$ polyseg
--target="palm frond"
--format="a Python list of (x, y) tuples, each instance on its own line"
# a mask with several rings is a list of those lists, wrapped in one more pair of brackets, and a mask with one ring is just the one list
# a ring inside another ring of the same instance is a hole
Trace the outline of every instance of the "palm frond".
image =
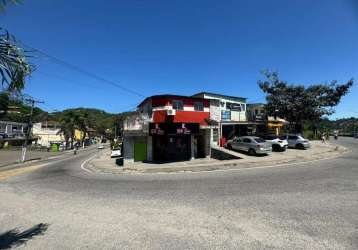
[(3, 88), (9, 91), (15, 91), (23, 89), (24, 87), (25, 78), (30, 75), (34, 68), (27, 60), (27, 56), (23, 49), (19, 47), (17, 42), (14, 37), (9, 34), (6, 30), (0, 28), (0, 81)]

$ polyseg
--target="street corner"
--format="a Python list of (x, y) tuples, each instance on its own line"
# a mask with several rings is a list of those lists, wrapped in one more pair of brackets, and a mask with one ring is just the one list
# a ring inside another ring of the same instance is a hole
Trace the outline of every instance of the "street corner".
[[(103, 151), (94, 157), (88, 160), (84, 166), (85, 168), (93, 173), (120, 174), (145, 174), (168, 173), (186, 173), (233, 170), (240, 170), (268, 167), (280, 167), (300, 164), (334, 158), (351, 151), (343, 146), (330, 143), (322, 143), (318, 141), (313, 141), (311, 148), (305, 150), (289, 149), (287, 152), (279, 153), (274, 152), (266, 156), (262, 157), (249, 156), (238, 152), (234, 153), (237, 159), (225, 160), (220, 160), (212, 158), (194, 159), (186, 161), (164, 163), (144, 162), (126, 162), (124, 165), (115, 163), (120, 159), (117, 159), (110, 158), (110, 151)], [(223, 153), (228, 153), (228, 150), (223, 149)]]

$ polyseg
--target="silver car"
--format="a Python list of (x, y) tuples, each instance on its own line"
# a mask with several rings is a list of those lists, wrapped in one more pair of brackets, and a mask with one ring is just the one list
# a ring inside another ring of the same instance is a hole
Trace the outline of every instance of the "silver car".
[(288, 142), (288, 147), (291, 148), (302, 149), (306, 149), (311, 147), (311, 144), (309, 140), (304, 138), (300, 135), (284, 135), (286, 136), (281, 136), (280, 139), (286, 139)]
[(229, 140), (227, 144), (227, 148), (236, 150), (248, 152), (250, 155), (263, 154), (267, 154), (271, 152), (272, 152), (272, 146), (263, 139), (259, 137), (249, 136), (246, 136), (242, 137), (234, 138), (233, 140)]

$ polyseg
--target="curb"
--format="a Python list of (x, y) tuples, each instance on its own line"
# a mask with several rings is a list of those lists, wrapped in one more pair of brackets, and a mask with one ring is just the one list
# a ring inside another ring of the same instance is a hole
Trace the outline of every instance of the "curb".
[(205, 164), (201, 165), (191, 166), (171, 167), (165, 168), (157, 168), (153, 167), (145, 169), (140, 169), (121, 167), (117, 167), (109, 170), (101, 169), (95, 166), (92, 162), (93, 158), (88, 159), (81, 167), (85, 170), (90, 172), (94, 174), (96, 173), (101, 174), (147, 174), (190, 173), (208, 172), (219, 171), (230, 171), (245, 170), (263, 168), (269, 168), (286, 166), (293, 165), (297, 165), (307, 163), (337, 158), (343, 155), (353, 151), (341, 146), (338, 147), (342, 150), (336, 150), (324, 152), (324, 154), (329, 153), (334, 154), (333, 156), (313, 158), (313, 159), (302, 160), (301, 158), (295, 159), (289, 159), (271, 162), (265, 165), (258, 165), (264, 162), (240, 162), (240, 160), (235, 160), (235, 162), (228, 162), (230, 163), (220, 162), (209, 165)]

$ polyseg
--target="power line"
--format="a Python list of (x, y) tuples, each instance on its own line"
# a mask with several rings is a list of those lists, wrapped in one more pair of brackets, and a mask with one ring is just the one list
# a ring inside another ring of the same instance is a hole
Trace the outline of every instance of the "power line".
[(105, 83), (112, 86), (116, 87), (128, 93), (141, 97), (145, 97), (144, 95), (136, 91), (132, 90), (117, 83), (113, 81), (109, 80), (83, 69), (76, 65), (67, 62), (54, 56), (48, 54), (44, 52), (43, 51), (24, 44), (24, 46), (25, 46), (32, 50), (37, 52), (59, 64), (72, 70), (76, 71), (85, 75), (92, 78)]
[(97, 88), (98, 90), (98, 87), (88, 84), (84, 83), (75, 82), (73, 81), (58, 75), (46, 73), (42, 71), (36, 71), (36, 73), (38, 73), (47, 77), (54, 78), (70, 83), (76, 85), (80, 85), (93, 88)]

